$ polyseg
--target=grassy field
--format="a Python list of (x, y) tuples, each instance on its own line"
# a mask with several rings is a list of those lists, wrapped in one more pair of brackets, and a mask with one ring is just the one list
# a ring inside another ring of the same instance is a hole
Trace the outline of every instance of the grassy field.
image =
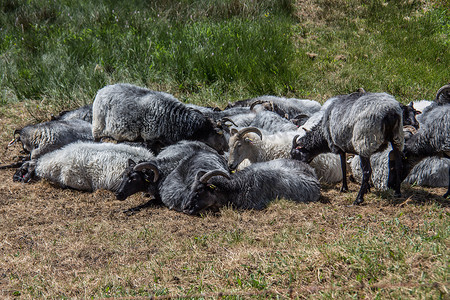
[[(89, 193), (60, 189), (45, 181), (21, 184), (12, 181), (13, 170), (0, 170), (0, 298), (143, 298), (148, 297), (173, 298), (280, 299), (291, 298), (448, 299), (450, 286), (449, 256), (450, 213), (449, 202), (441, 197), (446, 189), (403, 185), (403, 197), (398, 199), (389, 192), (371, 191), (362, 206), (348, 207), (356, 197), (358, 186), (350, 183), (350, 193), (340, 194), (338, 186), (324, 185), (320, 203), (298, 204), (279, 199), (263, 211), (237, 211), (226, 207), (218, 215), (189, 216), (156, 206), (130, 216), (122, 211), (148, 201), (139, 194), (121, 203), (108, 191)], [(402, 102), (433, 98), (438, 88), (450, 81), (450, 5), (448, 1), (273, 0), (123, 1), (47, 1), (2, 0), (0, 4), (0, 165), (15, 161), (20, 146), (6, 148), (15, 128), (49, 119), (51, 114), (92, 102), (97, 90), (110, 83), (128, 82), (171, 93), (186, 102), (223, 107), (227, 102), (265, 94), (312, 99), (322, 102), (332, 95), (348, 93), (362, 87), (369, 91), (386, 91)]]

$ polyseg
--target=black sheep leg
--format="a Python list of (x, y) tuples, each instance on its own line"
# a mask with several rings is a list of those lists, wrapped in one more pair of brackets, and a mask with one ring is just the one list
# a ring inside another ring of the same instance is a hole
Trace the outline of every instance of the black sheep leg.
[(360, 204), (364, 201), (363, 197), (367, 192), (370, 187), (369, 182), (369, 180), (371, 176), (372, 171), (370, 163), (370, 158), (360, 156), (362, 172), (363, 172), (363, 176), (360, 190), (355, 201), (354, 200), (354, 205), (358, 205)]
[(347, 192), (348, 190), (347, 180), (346, 175), (346, 157), (345, 152), (341, 152), (339, 153), (340, 157), (342, 174), (342, 186), (340, 190), (340, 192)]

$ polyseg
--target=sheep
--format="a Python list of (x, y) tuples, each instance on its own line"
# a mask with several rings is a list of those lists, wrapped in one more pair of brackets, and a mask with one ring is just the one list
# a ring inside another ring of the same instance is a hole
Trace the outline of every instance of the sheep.
[(318, 201), (320, 196), (320, 185), (316, 177), (313, 169), (307, 164), (289, 159), (278, 159), (267, 162), (255, 163), (241, 171), (239, 171), (230, 175), (222, 170), (215, 170), (207, 172), (202, 171), (198, 171), (194, 182), (191, 186), (191, 190), (189, 195), (183, 204), (183, 212), (193, 215), (201, 213), (207, 210), (217, 211), (224, 206), (229, 205), (239, 209), (250, 209), (261, 210), (265, 208), (269, 203), (277, 198), (282, 198), (298, 202), (311, 202)]
[(88, 104), (77, 109), (69, 111), (63, 111), (57, 116), (52, 116), (52, 120), (64, 120), (79, 119), (87, 122), (92, 123), (92, 104)]
[(159, 189), (164, 183), (167, 177), (180, 163), (184, 158), (189, 157), (200, 151), (206, 151), (215, 152), (215, 150), (204, 143), (197, 141), (187, 141), (183, 140), (175, 144), (166, 147), (153, 159), (139, 163), (132, 160), (128, 161), (127, 169), (123, 172), (120, 186), (116, 192), (116, 198), (122, 201), (137, 192), (146, 192), (154, 196), (154, 202), (162, 204), (159, 193)]
[(270, 111), (263, 111), (258, 113), (252, 121), (249, 126), (258, 128), (263, 129), (271, 133), (281, 132), (288, 131), (297, 130), (297, 125), (282, 117), (278, 114), (274, 112)]
[[(247, 158), (251, 163), (267, 161), (280, 158), (290, 158), (290, 153), (293, 137), (300, 134), (305, 134), (304, 128), (308, 127), (310, 123), (306, 123), (305, 126), (295, 131), (280, 132), (273, 134), (266, 133), (254, 127), (241, 128), (238, 132), (235, 128), (231, 130), (231, 136), (229, 142), (229, 168), (232, 170), (242, 168), (241, 163)], [(332, 183), (338, 182), (342, 180), (342, 175), (340, 170), (339, 157), (334, 154), (321, 154), (311, 162), (311, 166), (315, 169), (318, 178), (325, 182)], [(310, 122), (315, 122), (312, 118)]]
[[(391, 95), (384, 93), (372, 93), (359, 92), (346, 95), (339, 96), (329, 99), (320, 123), (302, 137), (295, 137), (292, 144), (291, 157), (304, 162), (309, 162), (316, 156), (321, 153), (331, 152), (339, 154), (341, 158), (342, 178), (342, 192), (348, 190), (346, 175), (346, 153), (360, 154), (363, 173), (363, 178), (360, 190), (354, 204), (362, 204), (364, 195), (369, 189), (369, 181), (372, 171), (370, 163), (370, 158), (374, 153), (382, 151), (391, 143), (397, 166), (401, 169), (401, 161), (400, 156), (403, 149), (404, 137), (402, 126), (402, 109), (398, 101)], [(400, 180), (394, 184), (396, 195), (400, 197)]]
[(229, 103), (228, 108), (232, 107), (247, 106), (255, 106), (256, 104), (271, 103), (272, 105), (276, 105), (276, 109), (272, 110), (280, 114), (283, 118), (287, 115), (287, 119), (291, 119), (298, 115), (303, 114), (311, 115), (320, 110), (322, 106), (317, 101), (306, 99), (287, 98), (265, 95), (258, 97), (249, 99), (235, 102), (234, 104)]
[[(391, 188), (396, 180), (403, 181), (411, 171), (416, 164), (426, 157), (431, 156), (443, 156), (448, 158), (450, 155), (450, 104), (444, 104), (442, 105), (432, 105), (423, 113), (427, 116), (421, 119), (425, 121), (417, 132), (405, 141), (405, 146), (403, 152), (402, 167), (393, 163), (393, 152), (389, 152), (389, 166), (388, 187)], [(444, 196), (447, 197), (450, 195), (450, 176), (449, 174), (448, 190)]]
[(77, 119), (72, 119), (70, 120), (55, 120), (27, 126), (21, 129), (17, 129), (14, 134), (15, 136), (14, 140), (9, 143), (11, 145), (19, 141), (22, 143), (23, 149), (26, 153), (29, 153), (29, 159), (36, 159), (47, 153), (60, 148), (75, 141), (93, 141), (92, 130), (92, 125), (88, 122)]
[(140, 161), (152, 160), (155, 156), (147, 149), (140, 147), (134, 147), (122, 144), (83, 142), (75, 142), (55, 151), (47, 153), (39, 158), (26, 163), (18, 170), (14, 176), (14, 181), (29, 182), (33, 177), (44, 178), (50, 181), (58, 184), (63, 188), (70, 188), (83, 191), (92, 192), (99, 189), (109, 190), (113, 192), (117, 191), (121, 180), (121, 176), (125, 169), (129, 159)]
[(178, 166), (167, 176), (164, 182), (159, 189), (159, 193), (161, 198), (161, 202), (171, 210), (182, 211), (183, 209), (183, 203), (190, 193), (191, 187), (195, 180), (195, 176), (200, 172), (216, 171), (218, 170), (225, 174), (229, 174), (226, 159), (215, 152), (209, 151), (201, 150), (182, 160)]
[(202, 141), (221, 152), (228, 150), (228, 145), (223, 134), (223, 130), (197, 110), (190, 109), (170, 94), (154, 91), (128, 84), (117, 84), (104, 87), (98, 91), (93, 104), (93, 124), (92, 133), (96, 142), (103, 137), (110, 137), (118, 141), (145, 141), (152, 150), (159, 153), (160, 147), (170, 145), (184, 139)]

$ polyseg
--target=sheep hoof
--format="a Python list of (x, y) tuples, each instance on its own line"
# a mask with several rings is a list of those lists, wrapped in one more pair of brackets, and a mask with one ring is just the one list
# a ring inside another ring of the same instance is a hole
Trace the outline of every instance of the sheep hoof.
[(363, 203), (364, 199), (360, 198), (358, 198), (354, 201), (353, 205), (359, 205)]
[(448, 192), (442, 196), (445, 198), (449, 198), (450, 196), (450, 192)]
[(344, 193), (347, 192), (348, 192), (348, 187), (341, 187), (340, 192)]

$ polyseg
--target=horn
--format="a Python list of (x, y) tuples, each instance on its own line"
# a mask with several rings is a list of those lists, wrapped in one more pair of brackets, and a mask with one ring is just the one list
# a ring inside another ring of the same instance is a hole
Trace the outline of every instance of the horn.
[(262, 104), (268, 102), (266, 101), (261, 100), (257, 100), (253, 102), (250, 106), (250, 110), (252, 111), (254, 107), (255, 106), (259, 104)]
[[(445, 103), (449, 103), (450, 101), (449, 95), (450, 93), (450, 84), (448, 84), (443, 86), (438, 90), (435, 101), (438, 102), (439, 102), (440, 98), (442, 97), (443, 102), (441, 104)], [(446, 92), (447, 92), (447, 95), (442, 93)], [(440, 94), (444, 94), (442, 95)]]
[(153, 171), (154, 173), (154, 177), (153, 182), (156, 182), (159, 178), (159, 171), (156, 165), (151, 162), (144, 162), (137, 164), (133, 169), (133, 171), (141, 171), (145, 169), (149, 169)]
[(241, 138), (244, 134), (248, 133), (253, 132), (257, 134), (258, 134), (262, 141), (263, 137), (261, 132), (258, 128), (254, 127), (248, 127), (246, 128), (241, 129), (238, 133), (238, 134)]
[(293, 139), (293, 145), (292, 146), (293, 148), (296, 147), (297, 143), (297, 138), (301, 135), (295, 135)]
[(234, 121), (227, 117), (224, 117), (220, 120), (224, 123), (229, 122), (233, 124), (234, 126), (238, 127)]
[(210, 171), (203, 175), (199, 180), (202, 183), (207, 183), (209, 179), (215, 176), (222, 176), (228, 179), (230, 179), (230, 175), (225, 172), (221, 170), (212, 170), (214, 171)]
[(406, 131), (410, 132), (411, 134), (415, 134), (417, 133), (417, 129), (410, 125), (405, 125), (404, 127), (403, 125), (403, 130)]

